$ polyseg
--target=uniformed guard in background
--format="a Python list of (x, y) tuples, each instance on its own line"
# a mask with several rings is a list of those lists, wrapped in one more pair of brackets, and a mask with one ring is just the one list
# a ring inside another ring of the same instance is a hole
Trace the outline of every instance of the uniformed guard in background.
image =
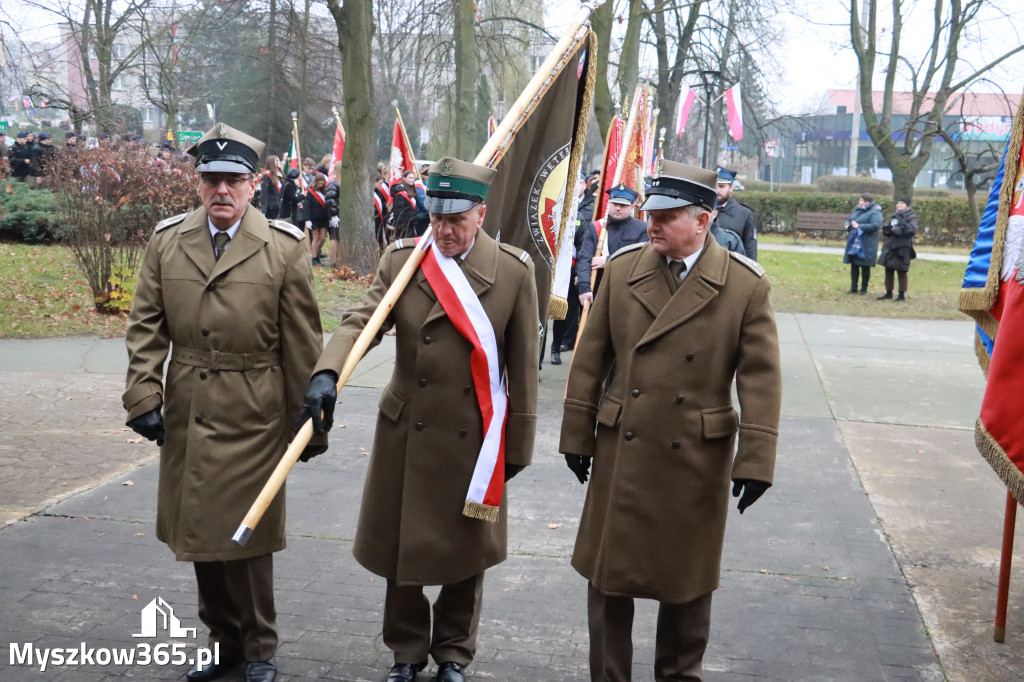
[[(591, 679), (599, 682), (631, 680), (634, 597), (659, 601), (655, 662), (656, 681), (701, 680), (701, 665), (710, 630), (711, 595), (718, 585), (731, 479), (741, 512), (761, 496), (773, 481), (781, 398), (780, 358), (776, 327), (769, 299), (770, 283), (759, 265), (720, 246), (707, 230), (715, 199), (716, 172), (661, 160), (645, 203), (650, 243), (619, 250), (606, 265), (603, 283), (576, 350), (568, 381), (559, 449), (581, 483), (586, 482), (593, 459), (593, 470), (571, 563), (588, 581)], [(731, 403), (734, 376), (743, 421)]]
[[(601, 253), (597, 253), (599, 234), (595, 231), (587, 231), (576, 264), (578, 294), (581, 306), (593, 301), (607, 257), (624, 247), (648, 241), (647, 224), (633, 216), (634, 207), (639, 195), (623, 183), (606, 191), (609, 196), (607, 208), (607, 216), (595, 222), (595, 227), (602, 232), (606, 229), (605, 247)], [(598, 281), (591, 283), (591, 276), (594, 269), (598, 269)]]
[[(375, 337), (375, 345), (392, 326), (396, 331), (396, 367), (382, 398), (353, 550), (358, 563), (387, 580), (382, 641), (395, 652), (389, 682), (414, 682), (430, 655), (438, 664), (434, 682), (464, 682), (463, 670), (474, 658), (485, 570), (506, 559), (507, 505), (503, 484), (531, 462), (535, 432), (538, 371), (537, 297), (533, 264), (525, 251), (497, 242), (480, 229), (487, 208), (483, 203), (495, 170), (446, 157), (429, 168), (427, 200), (435, 242)], [(317, 365), (302, 412), (313, 417), (315, 433), (329, 430), (334, 409), (338, 374), (361, 331), (415, 248), (412, 238), (390, 244), (383, 255), (371, 288), (359, 304), (347, 311)], [(442, 585), (431, 619), (431, 605), (422, 592), (425, 585)]]
[[(168, 545), (178, 560), (194, 562), (198, 586), (199, 617), (208, 626), (210, 647), (219, 646), (220, 662), (192, 668), (187, 679), (200, 682), (219, 678), (244, 662), (246, 682), (271, 682), (276, 676), (277, 633), (273, 589), (273, 553), (285, 548), (285, 496), (282, 488), (244, 549), (231, 541), (235, 529), (286, 449), (315, 361), (322, 350), (322, 334), (306, 241), (302, 231), (287, 223), (268, 220), (249, 204), (256, 183), (254, 171), (265, 144), (221, 123), (208, 132), (188, 151), (196, 159), (202, 207), (159, 223), (144, 255), (126, 337), (129, 365), (123, 402), (131, 428), (161, 446), (156, 536)], [(307, 455), (326, 450), (326, 434), (320, 434), (307, 447)], [(170, 352), (166, 378), (163, 367)]]
[(745, 255), (752, 260), (757, 260), (757, 227), (752, 210), (732, 197), (735, 185), (736, 171), (718, 166), (717, 191), (717, 208), (718, 214), (716, 222), (723, 229), (730, 230), (739, 236), (743, 244)]

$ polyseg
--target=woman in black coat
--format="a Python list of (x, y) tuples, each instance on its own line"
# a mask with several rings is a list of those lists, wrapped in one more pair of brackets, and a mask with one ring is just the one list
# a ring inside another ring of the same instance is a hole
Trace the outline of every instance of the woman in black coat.
[(289, 169), (287, 173), (287, 179), (282, 188), (281, 205), (279, 218), (297, 225), (301, 225), (302, 219), (299, 213), (299, 205), (302, 199), (302, 193), (297, 184), (301, 172), (297, 169)]
[(898, 272), (899, 287), (897, 301), (905, 301), (905, 293), (907, 289), (907, 273), (912, 259), (916, 258), (916, 253), (913, 248), (913, 237), (918, 228), (918, 219), (915, 212), (910, 207), (910, 198), (903, 197), (897, 200), (895, 213), (883, 228), (885, 239), (880, 260), (885, 269), (885, 283), (886, 293), (877, 300), (886, 300), (893, 299), (894, 274)]
[(278, 156), (268, 156), (265, 170), (260, 175), (260, 208), (264, 216), (269, 219), (277, 219), (280, 215), (283, 186), (282, 164)]
[(879, 231), (883, 220), (881, 207), (876, 203), (870, 193), (865, 193), (860, 195), (859, 201), (850, 214), (845, 224), (847, 231), (860, 229), (864, 254), (863, 258), (844, 253), (843, 262), (851, 265), (851, 285), (850, 294), (858, 294), (858, 278), (860, 282), (859, 294), (864, 295), (867, 291), (870, 275), (870, 269), (876, 265), (878, 254)]
[(311, 184), (302, 201), (305, 213), (305, 228), (310, 231), (311, 237), (310, 247), (311, 249), (312, 265), (322, 265), (319, 253), (327, 237), (327, 231), (330, 221), (325, 194), (326, 188), (326, 176), (316, 173), (313, 177)]

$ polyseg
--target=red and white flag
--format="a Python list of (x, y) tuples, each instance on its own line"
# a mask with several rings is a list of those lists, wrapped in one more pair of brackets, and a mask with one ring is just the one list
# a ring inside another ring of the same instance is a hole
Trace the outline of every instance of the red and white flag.
[(730, 134), (735, 141), (740, 141), (743, 137), (742, 105), (741, 96), (741, 85), (738, 83), (734, 86), (725, 92), (725, 97), (727, 108), (727, 115)]
[(289, 152), (289, 168), (294, 169), (298, 169), (300, 160), (298, 158), (297, 148), (295, 142), (293, 135)]
[(411, 145), (400, 122), (396, 120), (394, 127), (393, 138), (391, 147), (390, 168), (388, 180), (389, 185), (399, 181), (405, 171), (415, 170), (415, 160), (411, 149)]
[(604, 158), (601, 170), (601, 177), (597, 193), (597, 206), (593, 215), (595, 221), (605, 216), (608, 200), (606, 190), (610, 188), (615, 177), (622, 146), (622, 139), (625, 123), (621, 118), (615, 116), (610, 124), (606, 139)]
[(336, 163), (341, 162), (343, 157), (345, 142), (345, 131), (339, 124), (336, 128), (333, 144), (331, 159), (329, 170), (329, 178), (334, 178), (334, 170)]
[(677, 137), (681, 137), (686, 125), (691, 110), (695, 101), (695, 92), (687, 85), (683, 83), (682, 89), (679, 95), (676, 119), (676, 133)]

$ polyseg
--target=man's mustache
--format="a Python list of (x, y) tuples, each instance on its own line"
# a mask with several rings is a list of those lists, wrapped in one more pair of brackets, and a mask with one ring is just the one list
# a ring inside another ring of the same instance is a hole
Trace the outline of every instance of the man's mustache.
[(219, 205), (223, 205), (231, 207), (235, 206), (234, 202), (229, 198), (221, 198), (219, 199), (215, 199), (211, 201), (211, 205), (214, 206)]

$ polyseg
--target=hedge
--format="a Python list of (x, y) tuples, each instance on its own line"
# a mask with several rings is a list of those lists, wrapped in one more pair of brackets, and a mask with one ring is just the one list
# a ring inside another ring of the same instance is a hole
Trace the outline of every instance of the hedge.
[[(745, 191), (735, 197), (753, 210), (759, 230), (764, 233), (792, 233), (798, 211), (848, 214), (856, 204), (859, 195), (819, 192), (813, 193)], [(913, 200), (912, 206), (918, 216), (920, 228), (916, 240), (918, 244), (943, 245), (971, 245), (975, 239), (977, 228), (965, 197), (920, 197)], [(894, 200), (889, 196), (876, 196), (874, 200), (882, 206), (884, 219), (888, 219), (894, 212)]]
[(52, 191), (45, 189), (33, 189), (29, 184), (10, 180), (0, 184), (0, 239), (30, 243), (53, 239), (57, 231), (56, 204)]

